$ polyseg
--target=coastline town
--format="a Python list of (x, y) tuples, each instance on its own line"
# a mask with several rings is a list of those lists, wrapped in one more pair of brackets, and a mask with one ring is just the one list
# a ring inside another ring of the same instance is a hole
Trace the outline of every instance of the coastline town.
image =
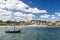
[(11, 26), (9, 25), (14, 24), (16, 26), (20, 26), (31, 25), (35, 25), (42, 26), (40, 25), (47, 26), (60, 26), (60, 21), (56, 21), (52, 22), (48, 21), (36, 20), (26, 21), (22, 21), (16, 22), (18, 21), (13, 21), (7, 20), (9, 21), (4, 21), (0, 20), (0, 26)]

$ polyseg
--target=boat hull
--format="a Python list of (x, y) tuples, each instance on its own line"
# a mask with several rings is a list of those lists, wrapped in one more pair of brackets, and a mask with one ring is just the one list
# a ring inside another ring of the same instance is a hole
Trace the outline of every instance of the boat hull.
[(17, 31), (5, 31), (5, 33), (20, 33), (22, 31), (19, 30)]

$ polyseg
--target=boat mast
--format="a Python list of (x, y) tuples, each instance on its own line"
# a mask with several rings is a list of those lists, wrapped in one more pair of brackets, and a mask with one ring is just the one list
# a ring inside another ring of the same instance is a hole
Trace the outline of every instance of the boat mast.
[(15, 19), (14, 26), (14, 32), (15, 30), (15, 25), (16, 21)]

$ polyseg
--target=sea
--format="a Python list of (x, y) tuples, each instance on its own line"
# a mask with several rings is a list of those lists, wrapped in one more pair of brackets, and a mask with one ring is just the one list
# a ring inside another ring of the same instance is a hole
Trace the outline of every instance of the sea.
[(21, 33), (5, 33), (6, 30), (13, 30), (14, 29), (13, 26), (0, 26), (0, 40), (60, 40), (60, 27), (54, 26), (15, 26), (15, 29), (21, 29)]

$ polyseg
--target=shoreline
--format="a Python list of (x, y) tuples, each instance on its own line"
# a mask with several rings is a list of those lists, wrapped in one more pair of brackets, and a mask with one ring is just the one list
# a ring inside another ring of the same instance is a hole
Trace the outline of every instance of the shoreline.
[[(18, 27), (37, 27), (35, 26), (40, 27), (60, 27), (60, 26), (54, 26), (42, 25), (15, 25)], [(9, 25), (0, 25), (0, 27), (13, 27), (14, 25), (13, 26)]]

